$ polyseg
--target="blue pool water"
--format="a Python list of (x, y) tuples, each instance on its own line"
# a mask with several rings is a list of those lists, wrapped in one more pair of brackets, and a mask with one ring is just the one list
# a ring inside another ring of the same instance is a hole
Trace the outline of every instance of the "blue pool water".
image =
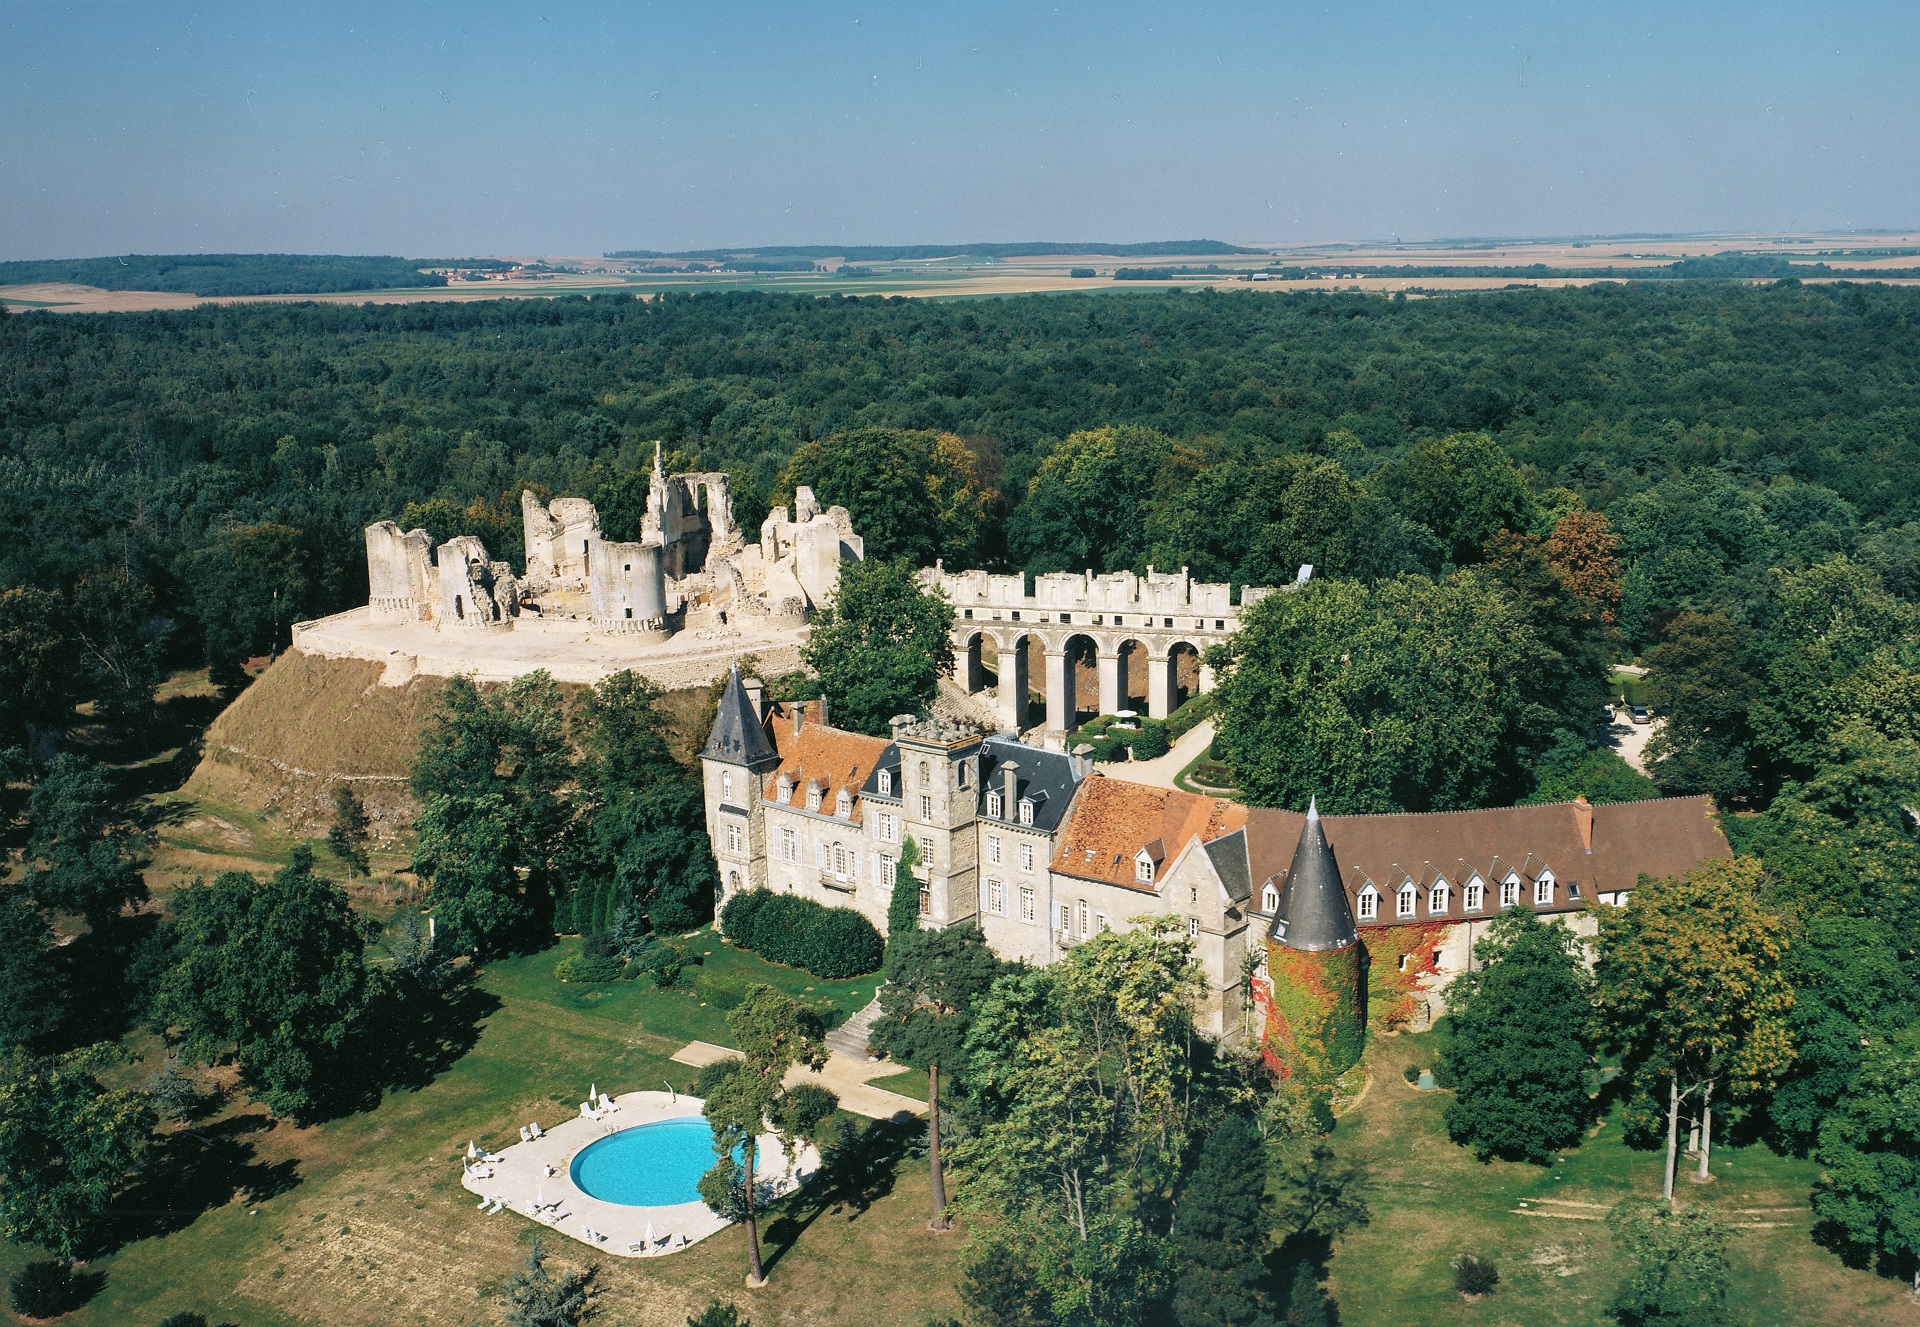
[(631, 1127), (598, 1140), (575, 1155), (569, 1169), (572, 1180), (584, 1193), (606, 1202), (632, 1206), (662, 1206), (699, 1201), (697, 1181), (715, 1162), (712, 1128), (704, 1118), (696, 1116)]

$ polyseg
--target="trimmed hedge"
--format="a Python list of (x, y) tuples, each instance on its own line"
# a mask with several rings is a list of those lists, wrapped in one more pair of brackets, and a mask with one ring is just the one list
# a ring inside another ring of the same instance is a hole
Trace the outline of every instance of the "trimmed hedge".
[(877, 929), (861, 914), (850, 908), (828, 908), (803, 897), (759, 890), (742, 892), (729, 901), (723, 913), (723, 925), (730, 941), (758, 953), (768, 961), (802, 969), (825, 979), (843, 979), (874, 972), (880, 967), (885, 945)]
[(1170, 741), (1177, 741), (1187, 733), (1214, 714), (1216, 707), (1216, 693), (1211, 692), (1196, 695), (1174, 710), (1165, 721), (1166, 734)]
[(1166, 722), (1149, 718), (1140, 720), (1140, 729), (1134, 736), (1130, 745), (1132, 755), (1135, 760), (1148, 760), (1165, 754), (1170, 750), (1171, 744), (1168, 739), (1168, 726)]

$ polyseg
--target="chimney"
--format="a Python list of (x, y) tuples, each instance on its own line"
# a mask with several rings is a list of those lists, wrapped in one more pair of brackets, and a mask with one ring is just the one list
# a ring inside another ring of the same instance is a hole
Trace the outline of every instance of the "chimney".
[(891, 731), (894, 739), (898, 740), (903, 730), (910, 726), (915, 720), (915, 716), (910, 713), (902, 713), (891, 717), (889, 721)]
[(1001, 763), (1001, 770), (1004, 778), (1003, 817), (1010, 821), (1016, 819), (1017, 790), (1019, 765), (1010, 759)]
[(1577, 795), (1571, 806), (1583, 843), (1583, 847), (1588, 853), (1592, 853), (1593, 839), (1593, 807), (1583, 795)]
[(828, 706), (827, 698), (823, 693), (814, 703), (817, 707), (815, 720), (821, 727), (829, 727)]
[(766, 714), (765, 703), (765, 689), (763, 681), (757, 677), (743, 678), (743, 687), (756, 720), (763, 722)]
[(793, 735), (796, 737), (800, 735), (804, 723), (806, 710), (806, 702), (800, 701), (791, 702), (792, 708)]

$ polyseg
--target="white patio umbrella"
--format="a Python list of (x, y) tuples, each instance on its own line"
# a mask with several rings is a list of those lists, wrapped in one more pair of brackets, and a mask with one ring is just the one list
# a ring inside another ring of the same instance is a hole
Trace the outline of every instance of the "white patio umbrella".
[(473, 1158), (478, 1155), (478, 1151), (473, 1140), (470, 1139), (466, 1154), (469, 1158)]
[(655, 1234), (653, 1225), (650, 1221), (645, 1228), (644, 1242), (646, 1250), (650, 1253), (652, 1252), (655, 1240)]

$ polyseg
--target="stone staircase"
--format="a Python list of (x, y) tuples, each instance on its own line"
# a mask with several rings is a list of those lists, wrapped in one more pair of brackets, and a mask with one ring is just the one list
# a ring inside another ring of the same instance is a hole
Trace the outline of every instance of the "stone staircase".
[(869, 1004), (850, 1016), (847, 1021), (827, 1033), (825, 1041), (830, 1050), (864, 1061), (867, 1054), (869, 1030), (881, 1012), (877, 994)]

